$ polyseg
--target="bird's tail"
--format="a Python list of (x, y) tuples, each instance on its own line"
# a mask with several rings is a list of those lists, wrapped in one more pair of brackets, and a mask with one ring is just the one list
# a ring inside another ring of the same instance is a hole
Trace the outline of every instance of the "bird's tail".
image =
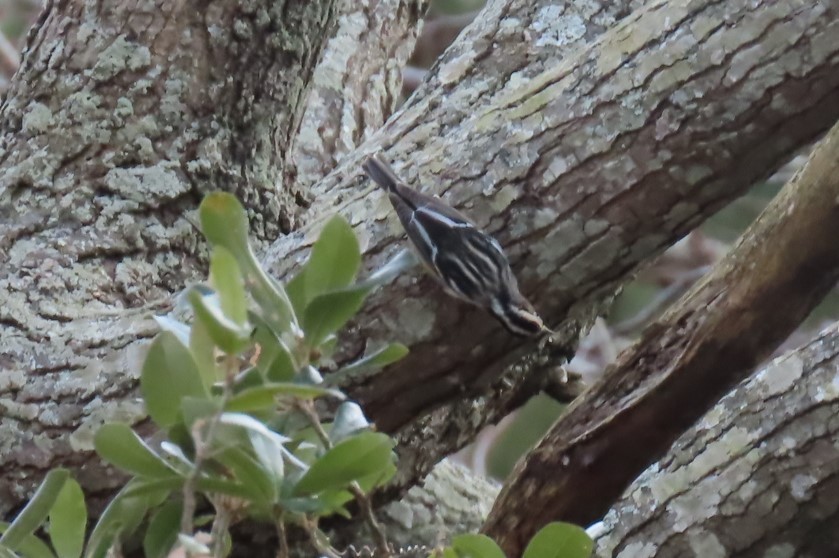
[(366, 174), (383, 189), (390, 192), (395, 190), (399, 180), (389, 165), (383, 159), (379, 153), (368, 158), (362, 165), (362, 167)]

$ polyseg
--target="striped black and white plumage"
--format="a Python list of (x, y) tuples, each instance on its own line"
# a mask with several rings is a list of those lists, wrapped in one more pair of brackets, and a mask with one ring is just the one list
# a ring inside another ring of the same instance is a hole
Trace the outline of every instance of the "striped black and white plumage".
[(389, 166), (378, 154), (367, 159), (362, 166), (371, 179), (385, 190), (422, 262), (450, 294), (488, 310), (512, 333), (529, 336), (548, 331), (530, 303), (521, 294), (507, 258), (502, 248), (494, 238), (478, 229), (470, 219), (437, 198), (419, 193), (401, 182)]

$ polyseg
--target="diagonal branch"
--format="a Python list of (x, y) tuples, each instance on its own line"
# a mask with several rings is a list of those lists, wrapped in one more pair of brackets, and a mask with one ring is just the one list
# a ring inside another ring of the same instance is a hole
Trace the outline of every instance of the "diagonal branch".
[[(623, 14), (603, 8), (587, 14), (583, 3), (557, 8), (551, 3), (492, 2), (436, 65), (435, 70), (395, 118), (312, 189), (316, 197), (304, 229), (273, 244), (266, 257), (276, 276), (289, 276), (306, 254), (323, 217), (338, 211), (350, 216), (372, 269), (402, 245), (401, 232), (385, 200), (360, 177), (361, 156), (382, 145), (404, 179), (424, 191), (439, 194), (497, 235), (510, 254), (525, 293), (557, 330), (555, 353), (567, 353), (596, 315), (605, 312), (614, 293), (640, 266), (781, 164), (786, 156), (824, 131), (839, 114), (839, 45), (833, 39), (839, 31), (839, 0), (804, 4), (701, 1), (683, 2), (653, 1), (616, 24), (602, 23)], [(379, 427), (400, 437), (400, 482), (411, 484), (444, 456), (467, 443), (482, 426), (499, 419), (544, 386), (545, 369), (554, 367), (553, 355), (537, 353), (523, 363), (518, 360), (534, 348), (510, 337), (482, 312), (451, 301), (429, 280), (416, 275), (402, 278), (373, 297), (345, 342), (344, 354), (359, 354), (368, 340), (397, 339), (411, 346), (410, 356), (380, 374), (350, 380), (349, 386)]]
[(638, 343), (623, 353), (616, 364), (554, 425), (549, 433), (514, 471), (512, 480), (504, 487), (483, 530), (498, 541), (510, 556), (518, 556), (537, 529), (551, 520), (565, 520), (585, 525), (600, 518), (639, 473), (667, 450), (670, 444), (728, 390), (752, 371), (807, 315), (839, 279), (839, 250), (835, 249), (839, 231), (839, 129), (837, 124), (813, 152), (804, 169), (781, 191), (734, 248), (679, 304), (646, 330)]
[(839, 371), (839, 324), (833, 324), (805, 345), (778, 358), (727, 395), (675, 443), (666, 457), (642, 474), (604, 518), (605, 534), (596, 541), (596, 556), (653, 556), (660, 558), (713, 555), (719, 556), (762, 557), (773, 555), (835, 556), (837, 547), (837, 478), (839, 474), (839, 447), (835, 442), (839, 435), (837, 375)]

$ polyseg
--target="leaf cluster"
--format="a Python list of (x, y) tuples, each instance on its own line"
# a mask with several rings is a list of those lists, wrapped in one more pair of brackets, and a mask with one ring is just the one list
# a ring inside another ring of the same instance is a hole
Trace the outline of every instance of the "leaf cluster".
[[(373, 284), (355, 284), (361, 260), (358, 242), (349, 224), (337, 215), (325, 224), (306, 264), (286, 286), (264, 272), (248, 243), (247, 215), (234, 196), (217, 192), (206, 197), (199, 210), (202, 229), (211, 247), (209, 279), (184, 291), (179, 302), (191, 312), (192, 320), (180, 320), (171, 315), (156, 317), (161, 329), (149, 347), (140, 378), (140, 390), (149, 416), (166, 439), (152, 445), (138, 436), (127, 423), (104, 424), (94, 436), (95, 449), (103, 459), (132, 477), (110, 503), (86, 540), (87, 520), (83, 492), (65, 469), (52, 471), (28, 506), (6, 530), (0, 545), (0, 557), (18, 555), (27, 557), (98, 558), (127, 542), (141, 542), (146, 557), (166, 557), (177, 544), (192, 552), (218, 554), (215, 546), (229, 544), (228, 525), (244, 518), (316, 528), (319, 518), (334, 514), (348, 515), (346, 503), (389, 480), (395, 472), (392, 439), (372, 429), (359, 406), (338, 390), (324, 385), (319, 366), (334, 352), (337, 333), (359, 309)], [(384, 366), (404, 356), (406, 347), (391, 343), (347, 366), (347, 371)], [(314, 410), (319, 399), (330, 399), (338, 405), (332, 420), (323, 423)], [(210, 549), (192, 535), (208, 521), (212, 524)], [(194, 508), (203, 501), (214, 508), (210, 517), (194, 517)], [(51, 547), (33, 534), (46, 522)]]
[[(225, 556), (230, 550), (229, 526), (245, 518), (274, 523), (280, 540), (280, 557), (284, 555), (286, 527), (293, 524), (305, 529), (318, 555), (339, 556), (317, 524), (321, 518), (335, 514), (349, 516), (347, 504), (356, 499), (377, 536), (381, 554), (392, 554), (372, 511), (368, 494), (395, 475), (393, 439), (372, 429), (360, 407), (339, 390), (325, 384), (320, 371), (335, 350), (337, 333), (359, 309), (378, 279), (355, 282), (362, 259), (356, 237), (346, 220), (336, 216), (325, 224), (305, 265), (286, 286), (262, 270), (248, 242), (246, 213), (233, 196), (216, 192), (206, 197), (199, 210), (202, 229), (211, 247), (209, 279), (184, 291), (177, 306), (187, 308), (192, 319), (177, 319), (174, 314), (156, 317), (161, 330), (151, 343), (142, 368), (139, 387), (149, 416), (164, 439), (151, 443), (139, 437), (127, 423), (108, 423), (99, 428), (93, 442), (100, 457), (131, 477), (123, 488), (110, 502), (87, 536), (88, 520), (83, 491), (66, 469), (51, 470), (32, 499), (11, 524), (0, 524), (0, 558), (100, 558), (141, 546), (144, 557), (165, 557), (178, 547), (190, 555)], [(527, 548), (523, 558), (587, 558), (593, 544), (581, 528), (554, 522), (538, 533)], [(505, 558), (495, 542), (482, 535), (461, 535), (448, 547), (435, 550), (431, 556), (446, 558)], [(333, 372), (333, 378), (382, 367), (403, 358), (408, 348), (393, 342)], [(330, 400), (337, 409), (329, 420), (321, 420), (317, 401)]]

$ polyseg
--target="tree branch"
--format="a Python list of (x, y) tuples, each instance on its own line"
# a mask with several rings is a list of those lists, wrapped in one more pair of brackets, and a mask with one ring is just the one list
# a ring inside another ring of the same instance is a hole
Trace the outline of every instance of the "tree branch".
[(642, 474), (604, 518), (605, 535), (597, 539), (596, 556), (678, 558), (709, 555), (747, 557), (761, 557), (773, 555), (835, 556), (838, 543), (836, 524), (837, 513), (836, 480), (839, 470), (839, 448), (835, 443), (838, 433), (839, 392), (836, 379), (839, 372), (839, 324), (834, 324), (805, 346), (780, 357), (722, 399), (701, 421), (681, 436), (665, 458)]
[(558, 355), (568, 354), (595, 316), (605, 312), (614, 293), (642, 265), (758, 180), (774, 172), (787, 155), (819, 134), (839, 115), (839, 46), (835, 41), (839, 0), (803, 5), (706, 1), (694, 2), (651, 2), (560, 62), (558, 46), (570, 36), (580, 42), (606, 17), (608, 8), (587, 14), (581, 4), (567, 5), (559, 21), (550, 7), (494, 2), (455, 42), (420, 89), (389, 123), (313, 188), (316, 198), (301, 232), (277, 241), (266, 258), (275, 275), (287, 278), (307, 253), (323, 218), (337, 211), (349, 216), (359, 235), (369, 270), (381, 265), (402, 243), (402, 232), (384, 199), (360, 178), (359, 160), (377, 146), (385, 146), (399, 173), (411, 185), (442, 196), (497, 235), (511, 256), (525, 292), (559, 333), (550, 351), (533, 353), (534, 346), (512, 338), (481, 311), (450, 301), (428, 277), (405, 276), (371, 298), (346, 341), (345, 355), (361, 354), (368, 340), (397, 339), (411, 346), (410, 356), (380, 374), (352, 379), (346, 385), (381, 429), (399, 436), (400, 484), (411, 485), (444, 456), (464, 445), (486, 424), (497, 421), (544, 386), (544, 370), (556, 367)]
[(296, 168), (292, 179), (304, 190), (329, 173), (343, 157), (383, 124), (392, 113), (402, 88), (401, 70), (413, 50), (422, 25), (422, 18), (427, 8), (428, 0), (374, 0), (370, 2), (344, 2), (337, 31), (326, 45), (323, 57), (314, 74), (313, 87), (306, 102), (307, 106), (295, 144), (287, 159)]
[(672, 309), (646, 330), (638, 343), (626, 350), (598, 383), (576, 401), (539, 444), (517, 467), (498, 499), (483, 530), (498, 541), (509, 556), (518, 556), (538, 528), (551, 520), (564, 520), (585, 525), (599, 519), (642, 470), (664, 453), (672, 442), (714, 404), (726, 391), (743, 378), (799, 324), (839, 279), (839, 252), (836, 248), (839, 226), (839, 132), (838, 124), (813, 152), (806, 166), (776, 197), (728, 255)]

